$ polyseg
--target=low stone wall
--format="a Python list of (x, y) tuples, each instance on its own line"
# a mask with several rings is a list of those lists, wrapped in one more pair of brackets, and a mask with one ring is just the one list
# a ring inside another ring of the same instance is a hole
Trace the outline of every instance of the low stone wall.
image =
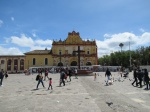
[(150, 72), (150, 66), (148, 65), (144, 65), (146, 66), (140, 66), (140, 69), (147, 69), (148, 72)]

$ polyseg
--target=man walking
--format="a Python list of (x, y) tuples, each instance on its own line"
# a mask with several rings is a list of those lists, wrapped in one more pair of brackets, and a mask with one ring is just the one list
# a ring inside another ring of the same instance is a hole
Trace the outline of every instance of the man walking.
[(141, 86), (139, 87), (142, 88), (142, 81), (143, 75), (140, 69), (138, 70), (138, 74), (137, 74), (139, 82), (136, 84)]
[(137, 87), (138, 85), (137, 74), (136, 69), (135, 69), (133, 73), (134, 80), (132, 84), (133, 86), (134, 84), (135, 82)]
[(0, 86), (4, 86), (2, 84), (4, 76), (4, 72), (2, 68), (1, 70), (0, 73)]
[(65, 85), (65, 80), (64, 82), (65, 76), (65, 72), (63, 68), (60, 73), (60, 87), (63, 82), (64, 87)]
[(38, 89), (39, 84), (42, 83), (43, 87), (45, 88), (43, 81), (43, 77), (42, 74), (39, 74), (39, 77), (37, 87), (36, 89)]
[(107, 80), (106, 84), (108, 85), (108, 81), (109, 83), (111, 73), (107, 67), (107, 69), (105, 74), (105, 78), (107, 75)]

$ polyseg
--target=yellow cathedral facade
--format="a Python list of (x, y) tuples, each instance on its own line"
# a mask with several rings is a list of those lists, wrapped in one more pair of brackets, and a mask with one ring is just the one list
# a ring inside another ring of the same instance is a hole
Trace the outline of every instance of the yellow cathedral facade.
[[(7, 62), (2, 66), (5, 66), (4, 70), (9, 71), (13, 71), (17, 70), (20, 71), (24, 69), (28, 69), (31, 67), (40, 67), (45, 68), (51, 66), (61, 66), (65, 67), (72, 66), (78, 66), (80, 61), (80, 66), (86, 66), (97, 65), (98, 63), (97, 47), (96, 42), (95, 40), (91, 41), (89, 40), (85, 40), (87, 41), (81, 39), (79, 32), (78, 32), (73, 31), (68, 33), (68, 37), (64, 40), (59, 39), (61, 40), (55, 41), (53, 39), (52, 47), (49, 51), (47, 48), (44, 50), (35, 50), (24, 53), (25, 55), (20, 57), (18, 56), (10, 57), (10, 59), (6, 55), (6, 59), (2, 58)], [(18, 59), (19, 60), (15, 62), (14, 59)], [(80, 53), (78, 49), (80, 46)], [(2, 63), (1, 57), (0, 55), (0, 59)], [(12, 60), (9, 63), (8, 60)], [(15, 65), (14, 64), (14, 63), (19, 63)], [(78, 55), (79, 53), (80, 55), (80, 56)], [(12, 66), (14, 67), (9, 67)], [(78, 60), (79, 59), (81, 60)], [(11, 62), (13, 63), (10, 63)]]

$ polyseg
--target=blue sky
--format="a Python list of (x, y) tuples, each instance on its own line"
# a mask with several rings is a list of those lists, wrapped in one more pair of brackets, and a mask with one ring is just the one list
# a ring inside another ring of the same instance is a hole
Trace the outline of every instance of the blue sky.
[(26, 52), (37, 49), (43, 49), (43, 51), (46, 47), (49, 49), (51, 48), (51, 44), (53, 40), (59, 40), (60, 38), (63, 40), (67, 38), (69, 32), (75, 31), (80, 33), (80, 37), (85, 40), (88, 39), (93, 40), (94, 38), (97, 42), (98, 50), (98, 56), (100, 57), (107, 54), (110, 54), (111, 52), (120, 51), (119, 42), (124, 44), (123, 50), (129, 50), (129, 41), (131, 45), (131, 51), (141, 46), (145, 46), (145, 47), (150, 45), (150, 6), (150, 0), (0, 0), (0, 51), (0, 55), (5, 55), (9, 54), (13, 55), (15, 54), (20, 55)]

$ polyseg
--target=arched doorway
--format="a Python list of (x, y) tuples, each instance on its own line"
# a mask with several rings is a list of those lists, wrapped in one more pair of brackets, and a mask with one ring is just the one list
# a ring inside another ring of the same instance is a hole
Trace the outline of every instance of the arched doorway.
[(77, 66), (77, 62), (76, 61), (72, 61), (71, 64), (71, 66)]
[(58, 66), (63, 66), (63, 64), (64, 63), (60, 62), (59, 61)]
[(91, 62), (87, 62), (86, 64), (87, 66), (92, 65)]

